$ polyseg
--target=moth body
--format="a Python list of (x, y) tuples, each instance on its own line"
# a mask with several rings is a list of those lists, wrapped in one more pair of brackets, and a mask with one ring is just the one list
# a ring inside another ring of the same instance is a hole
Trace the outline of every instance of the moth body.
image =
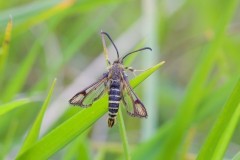
[[(148, 47), (141, 48), (141, 49), (130, 52), (121, 58), (115, 45), (109, 35), (105, 32), (101, 32), (104, 49), (105, 58), (108, 66), (108, 72), (103, 74), (103, 75), (100, 79), (84, 89), (73, 96), (69, 101), (70, 104), (80, 106), (85, 108), (90, 106), (97, 100), (104, 95), (105, 91), (108, 91), (109, 100), (108, 109), (108, 126), (111, 127), (115, 124), (120, 102), (120, 100), (125, 107), (127, 112), (130, 116), (142, 118), (143, 117), (147, 118), (147, 113), (146, 109), (143, 104), (138, 97), (134, 92), (130, 85), (125, 71), (129, 71), (134, 72), (134, 70), (130, 67), (125, 67), (123, 64), (123, 60), (129, 55), (136, 52), (148, 49), (148, 51), (152, 49)], [(117, 59), (112, 64), (108, 58), (108, 54), (105, 41), (103, 36), (106, 35), (112, 43), (117, 52)]]
[(114, 63), (111, 69), (110, 70), (111, 75), (110, 79), (109, 96), (108, 114), (109, 115), (108, 122), (108, 126), (111, 127), (115, 124), (117, 113), (118, 113), (119, 105), (121, 98), (121, 78), (120, 65), (118, 63)]

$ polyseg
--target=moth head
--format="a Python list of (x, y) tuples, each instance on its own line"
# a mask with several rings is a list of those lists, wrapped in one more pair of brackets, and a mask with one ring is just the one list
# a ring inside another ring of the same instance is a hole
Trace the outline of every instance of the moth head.
[(144, 50), (148, 50), (152, 51), (153, 50), (149, 47), (145, 47), (134, 51), (128, 53), (124, 56), (121, 58), (119, 56), (119, 52), (115, 44), (109, 34), (103, 31), (101, 31), (101, 35), (102, 34), (106, 35), (113, 45), (116, 51), (117, 55), (117, 60), (114, 61), (114, 63), (123, 63), (123, 61), (125, 58), (133, 53), (138, 52)]

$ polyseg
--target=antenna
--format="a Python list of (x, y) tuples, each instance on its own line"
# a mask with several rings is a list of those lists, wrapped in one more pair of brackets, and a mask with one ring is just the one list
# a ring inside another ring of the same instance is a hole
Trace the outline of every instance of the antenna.
[(101, 34), (103, 34), (107, 36), (113, 45), (117, 53), (117, 56), (119, 60), (119, 53), (117, 48), (110, 36), (109, 34), (103, 31), (101, 31)]
[(130, 54), (144, 50), (148, 50), (152, 51), (153, 50), (149, 47), (146, 47), (139, 49), (126, 54), (121, 60), (122, 62), (123, 60), (123, 59), (130, 55)]

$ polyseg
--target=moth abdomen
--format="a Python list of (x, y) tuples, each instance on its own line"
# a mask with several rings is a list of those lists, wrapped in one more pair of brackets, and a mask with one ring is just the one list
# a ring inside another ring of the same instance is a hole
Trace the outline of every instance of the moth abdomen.
[(109, 110), (108, 116), (109, 114), (108, 122), (108, 126), (111, 127), (115, 124), (115, 118), (117, 115), (119, 107), (120, 99), (121, 101), (120, 90), (120, 81), (116, 80), (111, 80), (109, 95), (109, 107), (108, 112)]

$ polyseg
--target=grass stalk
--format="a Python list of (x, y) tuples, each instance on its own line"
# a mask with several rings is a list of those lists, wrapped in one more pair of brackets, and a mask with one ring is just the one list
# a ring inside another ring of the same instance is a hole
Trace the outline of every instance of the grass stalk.
[(44, 117), (44, 114), (47, 108), (50, 101), (51, 97), (53, 93), (54, 88), (56, 83), (56, 79), (55, 78), (50, 89), (46, 98), (38, 115), (35, 121), (26, 138), (23, 144), (23, 145), (20, 150), (19, 154), (21, 153), (29, 147), (34, 143), (36, 142), (39, 136), (40, 129), (43, 117)]
[(124, 151), (124, 155), (126, 160), (130, 160), (131, 159), (129, 147), (128, 141), (127, 137), (126, 130), (124, 122), (122, 113), (121, 108), (123, 107), (119, 107), (118, 116), (119, 130), (122, 141)]
[(231, 0), (225, 8), (225, 12), (221, 17), (217, 26), (214, 30), (216, 30), (215, 36), (209, 45), (198, 64), (188, 86), (185, 97), (180, 107), (180, 110), (176, 116), (174, 120), (174, 124), (168, 137), (167, 138), (163, 148), (159, 153), (158, 157), (161, 157), (161, 159), (174, 159), (185, 135), (195, 116), (195, 113), (203, 95), (204, 89), (207, 79), (211, 72), (215, 62), (219, 47), (220, 47), (222, 42), (225, 35), (225, 31), (230, 21), (237, 6), (238, 0)]

